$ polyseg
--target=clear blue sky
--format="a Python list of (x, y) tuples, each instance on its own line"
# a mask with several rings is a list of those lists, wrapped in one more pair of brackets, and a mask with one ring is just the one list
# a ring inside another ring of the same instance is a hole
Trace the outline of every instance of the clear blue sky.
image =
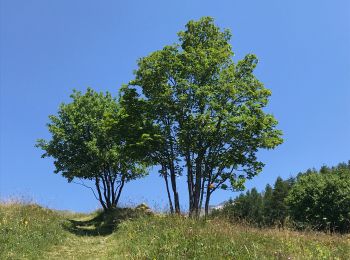
[[(48, 115), (56, 113), (59, 104), (67, 99), (73, 88), (84, 90), (89, 86), (99, 91), (109, 91), (116, 94), (120, 86), (132, 79), (137, 59), (176, 41), (178, 31), (183, 29), (187, 21), (205, 16), (212, 16), (220, 27), (231, 29), (233, 34), (232, 42), (236, 61), (251, 51), (261, 59), (255, 74), (273, 92), (268, 110), (280, 121), (279, 128), (283, 130), (285, 142), (277, 149), (260, 153), (259, 157), (267, 164), (264, 170), (258, 177), (247, 183), (248, 187), (256, 186), (260, 191), (268, 183), (273, 183), (277, 176), (287, 177), (311, 167), (319, 167), (324, 164), (333, 165), (350, 159), (350, 0), (290, 0), (240, 1), (236, 0), (216, 1), (193, 0), (163, 1), (115, 1), (61, 0), (57, 1), (37, 0), (1, 0), (0, 54), (1, 88), (1, 129), (0, 198), (25, 196), (49, 207), (82, 211), (94, 210), (98, 205), (89, 190), (74, 184), (69, 184), (59, 175), (53, 174), (52, 160), (39, 158), (42, 152), (34, 147), (36, 139), (50, 137), (45, 125), (48, 121)], [(123, 203), (138, 203), (144, 201), (162, 208), (167, 201), (163, 182), (154, 169), (147, 178), (127, 184), (122, 197)], [(218, 203), (237, 194), (227, 191), (213, 194), (212, 204)], [(182, 185), (180, 197), (185, 207), (187, 203), (186, 185)]]

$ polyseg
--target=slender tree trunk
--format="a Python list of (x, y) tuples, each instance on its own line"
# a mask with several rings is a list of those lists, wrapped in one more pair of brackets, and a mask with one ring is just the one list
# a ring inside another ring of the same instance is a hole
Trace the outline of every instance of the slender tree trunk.
[(102, 206), (105, 212), (106, 210), (107, 212), (107, 207), (103, 200), (100, 187), (99, 184), (99, 178), (96, 177), (95, 179), (95, 183), (96, 189), (98, 193), (98, 196), (100, 203)]
[(177, 190), (176, 183), (176, 175), (174, 166), (172, 161), (170, 171), (170, 174), (172, 187), (174, 198), (175, 213), (180, 214), (180, 210), (179, 197)]
[(113, 204), (114, 204), (112, 200), (111, 199), (111, 187), (108, 173), (105, 173), (105, 179), (107, 192), (107, 196), (106, 200), (108, 201), (107, 204), (109, 204), (109, 208), (113, 208)]
[(176, 172), (174, 163), (175, 157), (174, 150), (173, 137), (171, 136), (170, 129), (168, 129), (168, 136), (170, 136), (169, 144), (170, 146), (169, 168), (170, 172), (170, 177), (173, 193), (174, 199), (175, 213), (180, 214), (180, 207), (179, 196), (177, 191), (176, 178)]
[(200, 213), (199, 205), (200, 203), (200, 195), (201, 187), (202, 173), (201, 158), (199, 154), (196, 161), (196, 179), (195, 183), (194, 202), (194, 207), (195, 217), (198, 218)]
[(186, 153), (186, 158), (187, 176), (188, 189), (189, 201), (189, 216), (192, 217), (193, 215), (193, 177), (193, 171), (191, 160), (190, 152), (188, 150)]
[(117, 207), (121, 194), (123, 188), (125, 183), (125, 177), (123, 174), (121, 181), (121, 185), (120, 185), (118, 193), (116, 199), (114, 203), (115, 207)]
[(111, 188), (111, 195), (112, 193), (111, 199), (112, 203), (112, 207), (116, 207), (116, 202), (115, 204), (116, 200), (116, 195), (115, 197), (116, 193), (115, 190), (114, 183), (112, 183)]
[(110, 178), (111, 184), (111, 191), (112, 197), (111, 199), (114, 207), (115, 206), (116, 208), (116, 202), (115, 204), (116, 200), (116, 196), (115, 183), (115, 178), (110, 177), (112, 178)]
[(213, 170), (211, 167), (208, 173), (208, 178), (206, 190), (206, 194), (205, 207), (205, 218), (207, 217), (209, 213), (209, 209), (210, 197), (212, 192), (211, 190), (212, 174), (212, 170)]
[(208, 188), (207, 192), (205, 204), (205, 218), (208, 216), (209, 212), (209, 205), (211, 193), (209, 189)]
[(192, 216), (193, 208), (193, 190), (192, 177), (192, 173), (190, 169), (188, 167), (187, 179), (188, 187), (189, 203), (189, 215)]
[(201, 211), (200, 204), (200, 200), (202, 188), (203, 173), (202, 166), (203, 159), (204, 153), (202, 152), (200, 152), (197, 157), (196, 160), (196, 168), (195, 177), (194, 192), (193, 205), (194, 217), (198, 218), (200, 215), (200, 209)]
[(179, 196), (177, 191), (176, 190), (174, 199), (175, 205), (175, 212), (176, 214), (180, 214), (181, 213), (180, 208)]
[(168, 196), (170, 211), (172, 215), (174, 213), (174, 209), (169, 188), (168, 180), (166, 167), (163, 164), (162, 166), (162, 173), (165, 181), (167, 194)]
[(200, 211), (202, 210), (204, 195), (205, 192), (204, 191), (206, 180), (204, 177), (202, 181), (201, 192), (200, 190), (201, 194), (200, 201), (200, 206), (199, 204)]
[(107, 186), (106, 181), (104, 177), (101, 177), (103, 186), (103, 189), (104, 201), (106, 205), (106, 208), (109, 209), (111, 208), (111, 202), (108, 196), (107, 190)]

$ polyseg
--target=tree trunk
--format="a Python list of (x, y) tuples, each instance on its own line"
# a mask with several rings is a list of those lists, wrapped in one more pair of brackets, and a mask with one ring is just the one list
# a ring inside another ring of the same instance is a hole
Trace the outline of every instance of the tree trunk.
[(192, 212), (192, 216), (196, 218), (198, 218), (200, 215), (200, 200), (202, 185), (202, 180), (203, 178), (202, 173), (203, 175), (202, 166), (203, 156), (201, 152), (197, 157), (196, 160), (195, 182), (194, 187), (193, 205)]
[(101, 190), (99, 184), (99, 180), (100, 182), (99, 178), (96, 177), (95, 179), (95, 183), (96, 189), (98, 193), (98, 196), (100, 203), (102, 206), (105, 212), (106, 210), (107, 212), (107, 207), (103, 200)]
[(110, 184), (109, 175), (108, 173), (105, 173), (105, 177), (106, 187), (107, 196), (106, 198), (107, 204), (109, 208), (113, 208), (113, 206), (114, 202), (111, 199), (112, 195), (111, 197), (111, 188)]
[(170, 210), (171, 214), (175, 213), (174, 212), (174, 209), (172, 201), (171, 196), (169, 189), (168, 179), (167, 175), (167, 171), (166, 167), (162, 165), (162, 174), (164, 178), (166, 186), (166, 189), (168, 197)]
[(211, 193), (210, 190), (209, 185), (208, 185), (206, 198), (205, 205), (205, 217), (206, 219), (209, 213), (209, 205)]
[(180, 209), (179, 196), (177, 190), (176, 179), (176, 175), (174, 163), (173, 161), (170, 161), (169, 165), (170, 171), (170, 176), (173, 193), (174, 199), (175, 213), (180, 214)]
[(194, 199), (194, 203), (195, 217), (198, 218), (200, 214), (199, 203), (200, 205), (200, 196), (202, 176), (201, 177), (202, 172), (201, 167), (201, 159), (199, 158), (196, 162), (196, 179), (195, 188)]
[(125, 183), (125, 177), (123, 174), (121, 181), (121, 187), (120, 185), (119, 190), (116, 198), (114, 203), (115, 207), (117, 207), (121, 194), (123, 188)]
[(202, 181), (200, 200), (200, 204), (199, 207), (201, 211), (202, 209), (203, 203), (204, 193), (205, 193), (204, 191), (206, 179), (204, 177)]
[(180, 209), (179, 196), (177, 190), (174, 195), (175, 211), (176, 214), (180, 214), (181, 213)]
[(193, 178), (193, 167), (191, 159), (191, 155), (188, 149), (186, 152), (186, 159), (187, 177), (188, 188), (189, 206), (189, 215), (190, 217), (194, 217), (195, 211), (195, 198), (194, 193), (195, 195), (195, 186)]
[(103, 189), (104, 201), (106, 205), (106, 208), (109, 209), (111, 208), (111, 202), (108, 196), (107, 190), (107, 186), (106, 181), (104, 177), (101, 177), (103, 186)]
[(206, 192), (205, 209), (205, 217), (206, 219), (209, 213), (209, 208), (210, 198), (212, 191), (211, 192), (212, 175), (212, 167), (211, 170), (206, 174), (208, 174), (207, 177), (208, 178), (207, 183)]

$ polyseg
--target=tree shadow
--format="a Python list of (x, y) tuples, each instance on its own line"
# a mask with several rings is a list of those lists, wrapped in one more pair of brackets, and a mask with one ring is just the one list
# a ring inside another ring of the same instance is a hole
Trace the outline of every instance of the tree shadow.
[(120, 223), (127, 220), (131, 220), (139, 217), (152, 214), (147, 206), (147, 209), (143, 206), (139, 206), (134, 209), (130, 208), (118, 208), (111, 210), (107, 212), (98, 212), (96, 216), (90, 219), (86, 220), (75, 220), (71, 219), (64, 223), (63, 226), (64, 229), (76, 235), (81, 236), (105, 236), (110, 234), (117, 230)]
[(114, 225), (110, 224), (106, 224), (102, 223), (98, 224), (95, 225), (91, 223), (91, 220), (86, 221), (68, 220), (68, 222), (63, 225), (64, 229), (76, 235), (81, 236), (105, 236), (111, 234), (114, 230)]

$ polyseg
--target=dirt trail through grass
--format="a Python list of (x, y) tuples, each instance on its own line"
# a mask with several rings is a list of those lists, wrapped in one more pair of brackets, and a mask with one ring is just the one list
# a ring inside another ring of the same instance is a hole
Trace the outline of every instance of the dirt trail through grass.
[(113, 248), (113, 242), (115, 243), (111, 237), (112, 229), (113, 228), (104, 226), (103, 227), (97, 226), (96, 227), (96, 223), (93, 219), (86, 217), (73, 220), (69, 220), (69, 223), (65, 227), (67, 233), (67, 237), (62, 243), (62, 244), (51, 247), (45, 255), (45, 259), (107, 259), (108, 249)]

